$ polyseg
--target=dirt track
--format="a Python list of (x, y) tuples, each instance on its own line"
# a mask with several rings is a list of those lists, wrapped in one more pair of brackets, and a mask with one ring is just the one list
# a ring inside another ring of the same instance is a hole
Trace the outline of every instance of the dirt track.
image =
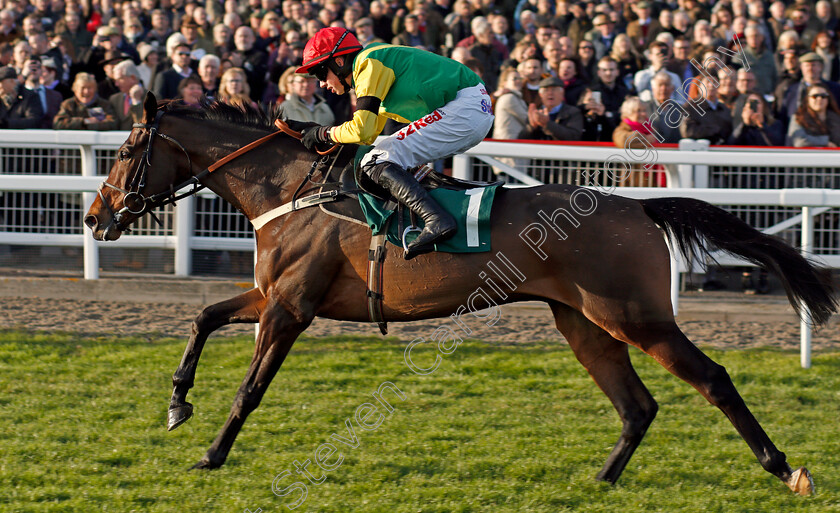
[[(200, 312), (201, 307), (193, 304), (157, 304), (130, 302), (113, 302), (60, 299), (10, 298), (0, 298), (0, 329), (14, 328), (35, 330), (75, 332), (86, 335), (114, 334), (118, 335), (145, 334), (186, 338), (189, 334), (192, 319)], [(679, 323), (689, 338), (698, 345), (722, 348), (772, 347), (795, 349), (799, 347), (799, 324), (792, 322), (728, 322), (691, 320)], [(563, 340), (554, 329), (550, 313), (547, 308), (507, 306), (502, 309), (500, 321), (493, 327), (482, 326), (475, 318), (468, 325), (475, 330), (471, 337), (494, 343), (524, 343), (545, 340)], [(312, 336), (348, 334), (368, 336), (380, 336), (375, 325), (317, 319), (306, 333)], [(407, 341), (419, 336), (429, 337), (445, 320), (430, 320), (407, 323), (390, 323), (390, 334)], [(840, 325), (835, 323), (814, 334), (813, 351), (840, 349)], [(222, 328), (217, 335), (249, 334), (254, 332), (253, 325), (238, 325)]]

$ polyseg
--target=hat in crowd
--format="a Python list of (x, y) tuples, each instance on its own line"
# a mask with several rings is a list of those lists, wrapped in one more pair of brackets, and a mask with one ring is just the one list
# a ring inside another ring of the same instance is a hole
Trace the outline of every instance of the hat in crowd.
[(597, 26), (605, 24), (610, 23), (609, 19), (606, 15), (602, 14), (597, 14), (593, 19), (593, 26)]
[(815, 52), (808, 52), (803, 55), (799, 58), (799, 62), (802, 63), (813, 62), (817, 62), (824, 63), (823, 59)]
[(418, 15), (412, 13), (405, 16), (405, 19), (410, 19), (415, 20), (415, 21), (419, 19)]
[(59, 68), (54, 58), (48, 57), (43, 57), (42, 55), (41, 60), (42, 67), (54, 70), (58, 70)]
[(104, 25), (97, 28), (96, 34), (101, 37), (117, 36), (120, 35), (117, 29), (110, 26)]
[(291, 43), (291, 45), (290, 45), (292, 49), (304, 49), (306, 45), (306, 41), (300, 40)]
[(552, 76), (544, 79), (539, 82), (538, 87), (541, 88), (559, 87), (564, 88), (563, 82), (558, 78)]
[(110, 64), (115, 64), (124, 60), (131, 59), (128, 55), (118, 51), (107, 51), (103, 59), (99, 64), (103, 66)]
[(17, 71), (13, 67), (9, 66), (0, 67), (0, 80), (11, 79), (17, 79)]
[(154, 47), (149, 44), (145, 43), (137, 44), (137, 49), (141, 62), (146, 60), (146, 59), (151, 53), (155, 51)]
[(197, 22), (191, 17), (185, 17), (181, 22), (181, 27), (184, 28), (199, 28), (199, 26)]
[(357, 20), (354, 25), (356, 28), (364, 26), (371, 26), (373, 25), (373, 21), (371, 18), (367, 17), (362, 17)]
[(643, 8), (647, 9), (651, 8), (651, 7), (650, 3), (645, 0), (639, 1), (636, 5), (637, 8)]

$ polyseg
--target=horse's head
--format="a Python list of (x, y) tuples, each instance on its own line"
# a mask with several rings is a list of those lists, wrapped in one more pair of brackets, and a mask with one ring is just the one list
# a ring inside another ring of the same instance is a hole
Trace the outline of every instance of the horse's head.
[(189, 155), (185, 158), (186, 150), (174, 139), (160, 132), (160, 122), (164, 111), (159, 109), (155, 96), (150, 91), (145, 97), (143, 122), (134, 125), (128, 138), (118, 150), (118, 157), (107, 178), (99, 187), (98, 195), (84, 218), (84, 222), (92, 231), (95, 240), (117, 240), (133, 222), (160, 204), (168, 195), (179, 176), (178, 163), (189, 164)]

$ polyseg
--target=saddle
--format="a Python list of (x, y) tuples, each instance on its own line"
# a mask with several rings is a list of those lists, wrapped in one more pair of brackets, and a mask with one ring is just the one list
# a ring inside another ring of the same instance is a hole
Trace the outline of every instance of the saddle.
[[(360, 205), (358, 194), (364, 192), (386, 202), (386, 208), (399, 211), (396, 217), (402, 222), (403, 217), (402, 206), (384, 189), (362, 172), (359, 163), (363, 154), (370, 150), (371, 146), (347, 145), (336, 145), (326, 151), (318, 151), (320, 156), (313, 164), (307, 179), (295, 192), (296, 197), (309, 181), (312, 186), (309, 191), (317, 190), (315, 196), (322, 197), (329, 195), (333, 197), (333, 201), (319, 202), (319, 207), (327, 214), (345, 220), (368, 226), (365, 216)], [(382, 230), (379, 235), (373, 235), (368, 254), (367, 285), (368, 311), (371, 322), (375, 322), (383, 335), (387, 335), (387, 324), (382, 313), (383, 295), (383, 266), (386, 255), (386, 230)], [(502, 181), (486, 182), (463, 180), (437, 173), (428, 164), (409, 170), (426, 190), (442, 188), (456, 191), (460, 191), (503, 184)], [(278, 119), (274, 123), (279, 129), (292, 136), (300, 139), (300, 134), (290, 129), (286, 123)], [(311, 180), (316, 170), (320, 170), (323, 178), (319, 183)]]
[[(335, 161), (330, 164), (323, 183), (327, 190), (338, 190), (337, 201), (321, 204), (322, 210), (337, 217), (355, 221), (361, 224), (367, 225), (366, 219), (359, 204), (358, 193), (363, 192), (371, 195), (385, 202), (389, 209), (400, 209), (404, 208), (384, 189), (366, 175), (357, 164), (359, 152), (365, 152), (367, 147), (355, 145), (343, 145), (335, 155)], [(409, 170), (427, 191), (440, 188), (458, 191), (503, 184), (503, 181), (489, 182), (462, 180), (436, 172), (427, 164)]]

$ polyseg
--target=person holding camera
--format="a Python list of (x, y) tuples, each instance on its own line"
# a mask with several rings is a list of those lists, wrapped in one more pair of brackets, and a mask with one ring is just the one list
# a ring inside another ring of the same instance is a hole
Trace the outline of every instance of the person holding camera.
[(600, 91), (593, 91), (587, 87), (581, 96), (578, 107), (584, 113), (584, 126), (581, 140), (597, 142), (604, 141), (611, 141), (616, 124), (613, 119), (607, 116), (606, 108), (602, 100)]
[(114, 130), (118, 128), (114, 110), (110, 103), (98, 96), (96, 79), (92, 74), (81, 72), (76, 75), (73, 86), (74, 97), (63, 101), (60, 109), (53, 121), (53, 128), (59, 130), (93, 130), (97, 131)]
[(771, 115), (767, 104), (763, 98), (758, 92), (750, 91), (747, 95), (746, 101), (741, 112), (740, 118), (734, 120), (734, 129), (726, 143), (731, 145), (764, 146), (779, 146), (784, 143), (785, 131), (782, 123)]

